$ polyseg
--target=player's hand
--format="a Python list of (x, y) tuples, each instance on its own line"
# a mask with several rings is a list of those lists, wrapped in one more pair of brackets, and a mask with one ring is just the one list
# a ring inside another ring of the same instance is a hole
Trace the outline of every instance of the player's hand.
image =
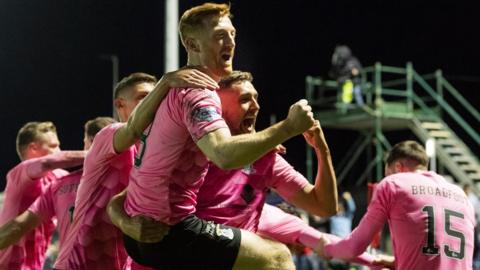
[(327, 237), (323, 236), (319, 239), (319, 241), (317, 245), (314, 250), (319, 257), (326, 260), (330, 260), (331, 258), (332, 257), (328, 257), (325, 253), (325, 249), (324, 251), (325, 245), (326, 245), (330, 243), (330, 241)]
[(311, 106), (309, 106), (307, 100), (303, 99), (295, 103), (291, 106), (289, 110), (288, 115), (285, 121), (287, 125), (289, 133), (294, 136), (304, 132), (308, 129), (314, 124), (314, 120)]
[(121, 228), (124, 233), (137, 241), (145, 243), (153, 243), (160, 242), (169, 231), (169, 226), (163, 223), (156, 221), (149, 217), (138, 215), (139, 216), (134, 216), (123, 222)]
[(195, 68), (190, 67), (186, 68), (186, 67), (175, 71), (167, 73), (163, 77), (168, 83), (171, 88), (183, 88), (187, 87), (198, 88), (204, 88), (212, 90), (218, 89), (219, 85), (210, 77), (206, 74)]
[(303, 135), (307, 143), (314, 148), (318, 148), (321, 144), (326, 144), (324, 137), (323, 132), (321, 128), (319, 120), (315, 120), (313, 126), (309, 129), (303, 133)]
[(379, 254), (375, 256), (375, 258), (372, 263), (373, 266), (372, 269), (383, 269), (381, 270), (388, 269), (395, 269), (394, 263), (395, 265), (395, 259), (393, 256), (381, 254)]
[(274, 149), (277, 153), (282, 154), (286, 154), (286, 147), (281, 144), (277, 145)]

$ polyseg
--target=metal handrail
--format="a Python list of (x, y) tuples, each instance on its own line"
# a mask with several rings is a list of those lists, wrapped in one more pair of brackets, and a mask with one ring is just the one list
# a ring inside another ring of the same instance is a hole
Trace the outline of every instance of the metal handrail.
[(480, 113), (466, 100), (465, 99), (446, 79), (442, 77), (441, 80), (442, 86), (444, 86), (446, 90), (448, 90), (453, 97), (464, 107), (473, 115), (476, 120), (480, 122)]
[[(414, 83), (418, 85), (428, 94), (427, 98), (434, 101), (441, 110), (440, 113), (445, 112), (457, 122), (460, 126), (476, 143), (480, 144), (480, 135), (473, 129), (471, 125), (464, 120), (444, 99), (444, 92), (448, 92), (466, 111), (472, 115), (475, 121), (474, 126), (480, 123), (480, 113), (443, 77), (440, 70), (430, 74), (420, 75), (413, 69), (411, 63), (407, 63), (405, 68), (386, 66), (377, 63), (373, 66), (366, 67), (362, 70), (363, 86), (369, 82), (366, 79), (368, 74), (372, 74), (372, 85), (363, 90), (367, 96), (373, 97), (368, 99), (375, 109), (380, 103), (382, 96), (390, 96), (405, 97), (409, 112), (413, 112), (414, 103), (418, 103), (413, 100)], [(337, 82), (329, 80), (321, 80), (316, 82), (325, 86), (324, 90), (338, 90)], [(382, 73), (398, 74), (405, 75), (405, 78), (382, 81)], [(436, 91), (426, 81), (432, 79), (436, 79)], [(403, 82), (406, 87), (402, 90), (389, 88), (395, 86), (400, 86)]]
[(480, 137), (476, 131), (452, 108), (447, 102), (445, 102), (443, 98), (435, 94), (435, 91), (426, 83), (424, 79), (419, 76), (416, 72), (413, 73), (414, 77), (417, 82), (434, 98), (437, 102), (454, 120), (458, 122), (463, 129), (474, 139), (476, 143), (480, 145)]

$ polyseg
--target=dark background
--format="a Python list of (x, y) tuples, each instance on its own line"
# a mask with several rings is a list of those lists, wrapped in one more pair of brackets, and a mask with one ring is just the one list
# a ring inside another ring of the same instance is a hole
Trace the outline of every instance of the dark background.
[[(335, 44), (347, 44), (366, 67), (378, 61), (391, 66), (405, 66), (407, 61), (412, 61), (415, 69), (421, 74), (441, 69), (459, 91), (478, 109), (480, 81), (480, 48), (478, 12), (475, 6), (457, 1), (444, 4), (427, 5), (408, 2), (395, 3), (382, 1), (348, 3), (344, 1), (248, 1), (232, 0), (233, 21), (238, 33), (234, 68), (253, 72), (254, 83), (260, 94), (261, 113), (258, 122), (258, 130), (267, 127), (271, 113), (281, 119), (286, 116), (289, 105), (305, 96), (305, 75), (318, 75), (326, 77)], [(101, 54), (116, 54), (120, 60), (120, 78), (132, 72), (141, 71), (161, 76), (163, 68), (164, 1), (152, 0), (130, 1), (99, 1), (95, 0), (55, 1), (0, 0), (0, 91), (1, 123), (0, 174), (3, 179), (9, 169), (19, 162), (15, 149), (15, 137), (18, 130), (25, 122), (51, 120), (56, 124), (63, 149), (81, 149), (84, 122), (97, 116), (111, 114), (111, 63), (100, 58)], [(340, 160), (348, 147), (352, 134), (325, 129), (335, 164)], [(303, 140), (300, 136), (285, 143), (288, 149), (287, 159), (301, 172), (305, 172), (305, 148)], [(180, 13), (190, 7), (203, 2), (180, 0)], [(414, 138), (409, 132), (396, 134), (396, 140)], [(342, 184), (342, 188), (350, 188), (357, 180), (349, 178)], [(187, 62), (182, 47), (180, 63)], [(6, 184), (1, 180), (0, 189)]]

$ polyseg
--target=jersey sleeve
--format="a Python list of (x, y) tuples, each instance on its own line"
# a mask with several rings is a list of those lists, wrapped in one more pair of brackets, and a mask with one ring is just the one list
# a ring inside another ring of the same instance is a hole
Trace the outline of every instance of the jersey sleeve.
[(366, 213), (360, 222), (358, 226), (354, 229), (350, 235), (336, 243), (332, 243), (325, 246), (325, 252), (327, 256), (343, 259), (350, 259), (360, 254), (365, 250), (372, 240), (375, 234), (382, 229), (388, 217), (390, 207), (394, 201), (395, 193), (395, 187), (394, 183), (384, 179), (377, 187)]
[(272, 170), (272, 177), (267, 180), (266, 184), (267, 186), (275, 189), (284, 199), (288, 200), (295, 194), (309, 184), (307, 179), (301, 174), (297, 171), (282, 157), (278, 153), (275, 156), (275, 161)]
[(19, 190), (19, 192), (22, 192), (24, 187), (28, 186), (32, 181), (33, 179), (29, 177), (28, 172), (28, 168), (30, 164), (35, 163), (35, 159), (30, 159), (32, 160), (27, 160), (22, 162), (9, 171), (7, 175), (7, 185), (14, 187), (16, 187), (11, 191), (15, 190)]
[(222, 116), (221, 104), (218, 96), (214, 91), (198, 89), (192, 89), (185, 94), (182, 105), (184, 121), (191, 136), (195, 143), (206, 134), (220, 128), (228, 128)]
[[(315, 250), (321, 237), (327, 237), (332, 242), (338, 242), (340, 238), (330, 234), (322, 233), (309, 225), (299, 218), (293, 215), (289, 214), (274, 206), (265, 204), (261, 215), (257, 232), (258, 233), (286, 244), (301, 244), (307, 247), (309, 247)], [(368, 266), (372, 266), (374, 257), (368, 253), (364, 253), (354, 258), (350, 261)]]
[(90, 167), (103, 167), (98, 165), (107, 163), (114, 157), (118, 154), (115, 150), (113, 144), (113, 138), (116, 131), (124, 125), (124, 123), (114, 123), (104, 128), (96, 134), (91, 147), (88, 153), (84, 163), (85, 168)]

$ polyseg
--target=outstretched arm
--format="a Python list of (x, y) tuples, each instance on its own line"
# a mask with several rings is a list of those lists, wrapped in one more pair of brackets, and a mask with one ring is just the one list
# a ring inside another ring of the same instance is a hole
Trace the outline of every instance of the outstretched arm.
[(314, 121), (310, 106), (306, 100), (301, 100), (291, 106), (288, 115), (286, 119), (262, 131), (255, 133), (231, 136), (230, 131), (225, 128), (218, 129), (203, 136), (197, 143), (198, 146), (207, 157), (221, 169), (229, 169), (241, 167), (251, 163), (271, 150), (279, 144), (290, 138), (303, 132), (312, 126)]
[(27, 210), (20, 215), (0, 227), (0, 249), (6, 248), (16, 243), (27, 233), (36, 227), (41, 224), (41, 218), (37, 215)]
[(356, 228), (346, 237), (335, 243), (326, 244), (324, 248), (320, 247), (320, 255), (324, 254), (325, 257), (338, 257), (344, 259), (348, 259), (356, 256), (364, 251), (371, 242), (377, 232), (380, 231), (387, 220), (388, 208), (395, 199), (394, 192), (396, 186), (382, 180), (377, 187), (374, 196), (367, 209), (367, 211)]
[(302, 190), (296, 193), (289, 201), (296, 206), (301, 208), (312, 214), (324, 217), (331, 216), (337, 213), (338, 205), (338, 195), (337, 190), (336, 177), (332, 162), (329, 148), (318, 120), (316, 120), (314, 126), (306, 132), (303, 133), (305, 139), (310, 146), (314, 148), (317, 159), (317, 173), (314, 185), (308, 185)]
[(165, 224), (156, 221), (148, 217), (138, 216), (130, 217), (125, 212), (123, 206), (126, 196), (126, 189), (120, 193), (112, 197), (107, 207), (107, 212), (113, 224), (117, 227), (124, 233), (137, 241), (147, 243), (155, 243), (161, 241), (166, 234), (168, 234), (169, 226)]
[(172, 88), (184, 87), (205, 88), (213, 90), (219, 87), (217, 83), (207, 75), (195, 69), (189, 68), (185, 68), (172, 72), (166, 73), (157, 84), (152, 92), (147, 95), (135, 109), (125, 125), (116, 132), (114, 136), (113, 143), (116, 152), (119, 153), (123, 151), (135, 143), (140, 137), (142, 133), (152, 121), (159, 105), (168, 92)]
[[(286, 244), (301, 244), (316, 250), (322, 238), (327, 238), (332, 243), (338, 242), (339, 238), (330, 234), (322, 233), (314, 228), (311, 227), (298, 217), (289, 214), (274, 206), (265, 204), (261, 215), (257, 232), (258, 234), (269, 237)], [(370, 266), (374, 263), (374, 256), (367, 253), (364, 253), (348, 261), (365, 265)]]
[(26, 170), (27, 174), (29, 178), (34, 179), (44, 176), (48, 172), (55, 169), (62, 168), (66, 168), (78, 166), (83, 164), (84, 159), (87, 152), (85, 151), (60, 151), (60, 152), (48, 155), (30, 160), (27, 161), (28, 163)]

